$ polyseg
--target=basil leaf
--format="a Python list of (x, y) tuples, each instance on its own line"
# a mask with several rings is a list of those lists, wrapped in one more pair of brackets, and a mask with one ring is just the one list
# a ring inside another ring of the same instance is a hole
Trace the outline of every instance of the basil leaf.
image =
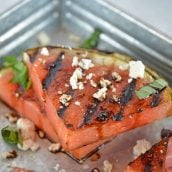
[(31, 86), (31, 82), (29, 78), (28, 71), (27, 67), (24, 62), (20, 61), (18, 61), (16, 57), (12, 56), (8, 56), (4, 58), (4, 64), (3, 62), (4, 67), (10, 67), (12, 68), (14, 72), (14, 76), (12, 80), (12, 82), (17, 83), (22, 87), (22, 88), (27, 89)]
[(156, 89), (160, 89), (160, 90), (167, 86), (168, 86), (168, 84), (165, 80), (161, 79), (158, 79), (156, 80), (148, 85), (150, 85), (150, 86)]
[(9, 126), (7, 126), (1, 130), (1, 134), (4, 141), (9, 144), (17, 144), (18, 142), (18, 133), (15, 127)]
[(139, 91), (135, 91), (136, 94), (139, 99), (144, 99), (148, 97), (152, 94), (156, 93), (156, 90), (153, 88), (149, 86), (146, 86), (142, 87)]
[(87, 49), (96, 48), (99, 42), (100, 38), (101, 30), (97, 28), (96, 28), (92, 34), (91, 33), (90, 37), (85, 40), (80, 46), (80, 48), (86, 48)]
[(144, 99), (150, 96), (151, 95), (156, 93), (156, 92), (161, 90), (167, 86), (168, 86), (168, 84), (165, 80), (161, 79), (158, 79), (149, 84), (145, 86), (144, 86), (137, 91), (135, 91), (136, 94), (139, 99)]
[(4, 60), (3, 66), (6, 67), (10, 67), (18, 62), (16, 58), (17, 57), (11, 56), (6, 56)]

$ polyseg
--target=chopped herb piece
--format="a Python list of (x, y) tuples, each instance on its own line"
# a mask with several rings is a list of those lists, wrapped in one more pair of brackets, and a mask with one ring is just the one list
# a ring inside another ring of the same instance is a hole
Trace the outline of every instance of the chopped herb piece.
[(85, 48), (89, 49), (96, 48), (99, 42), (100, 38), (101, 30), (97, 28), (96, 28), (92, 34), (91, 34), (89, 38), (88, 38), (81, 44), (80, 48)]
[(156, 89), (160, 89), (160, 90), (167, 86), (168, 86), (168, 84), (165, 80), (161, 79), (158, 79), (156, 80), (148, 85), (150, 85), (150, 86)]
[(17, 131), (15, 127), (9, 126), (7, 126), (1, 130), (1, 133), (4, 141), (9, 144), (17, 144), (19, 141), (19, 136)]
[(137, 96), (138, 96), (139, 99), (144, 99), (148, 97), (152, 94), (156, 93), (156, 90), (153, 88), (147, 85), (147, 86), (142, 87), (139, 91), (135, 91)]
[(161, 79), (158, 79), (149, 84), (145, 86), (144, 86), (137, 91), (135, 91), (136, 94), (139, 99), (143, 99), (147, 98), (151, 95), (157, 93), (157, 91), (160, 91), (168, 85), (168, 84), (165, 80)]
[(18, 62), (16, 57), (12, 56), (6, 56), (3, 64), (4, 67), (11, 67)]
[(28, 70), (26, 66), (23, 61), (18, 61), (16, 57), (12, 56), (8, 56), (4, 58), (4, 61), (3, 66), (6, 67), (10, 67), (12, 68), (14, 72), (14, 76), (12, 80), (12, 82), (17, 83), (22, 87), (22, 88), (27, 89), (30, 87), (31, 83), (31, 81), (29, 79), (28, 74)]

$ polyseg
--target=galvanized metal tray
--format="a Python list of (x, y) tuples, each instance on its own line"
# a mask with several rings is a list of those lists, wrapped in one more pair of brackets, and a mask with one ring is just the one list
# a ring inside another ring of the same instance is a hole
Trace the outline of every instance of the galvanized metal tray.
[[(159, 33), (123, 12), (118, 8), (108, 2), (101, 0), (43, 0), (39, 1), (29, 0), (22, 1), (10, 10), (0, 16), (0, 57), (7, 55), (18, 55), (24, 50), (31, 47), (37, 46), (41, 43), (43, 44), (64, 45), (73, 47), (77, 47), (93, 30), (96, 27), (101, 28), (103, 32), (98, 49), (109, 51), (116, 51), (133, 56), (134, 57), (141, 60), (150, 67), (156, 70), (172, 84), (172, 40), (169, 38)], [(113, 165), (113, 171), (122, 172), (124, 167), (132, 158), (132, 147), (135, 143), (137, 139), (146, 138), (152, 143), (156, 142), (159, 138), (160, 130), (164, 127), (169, 128), (171, 122), (171, 129), (172, 127), (172, 121), (169, 117), (168, 119), (122, 134), (100, 150), (101, 158), (94, 162), (89, 159), (81, 166), (67, 156), (61, 153), (55, 155), (48, 152), (47, 149), (49, 142), (46, 140), (39, 140), (41, 143), (41, 148), (37, 153), (28, 152), (19, 152), (18, 158), (13, 161), (4, 161), (0, 160), (0, 171), (11, 171), (9, 166), (14, 165), (31, 169), (40, 172), (58, 171), (61, 169), (71, 172), (91, 171), (92, 168), (97, 167), (102, 170), (103, 162), (105, 160), (109, 160)], [(7, 122), (3, 116), (4, 112), (9, 110), (1, 104), (0, 109), (0, 126), (1, 128), (7, 124)], [(0, 139), (0, 151), (8, 150), (10, 147), (4, 144), (1, 137)], [(57, 164), (61, 165), (59, 169), (54, 168)], [(48, 34), (48, 38), (44, 39)]]

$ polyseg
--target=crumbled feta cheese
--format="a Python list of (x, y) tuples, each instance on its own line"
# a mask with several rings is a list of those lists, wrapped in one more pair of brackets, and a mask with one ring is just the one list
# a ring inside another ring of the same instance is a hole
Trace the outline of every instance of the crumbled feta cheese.
[(60, 109), (63, 109), (63, 106), (59, 106)]
[(69, 87), (69, 85), (67, 84), (65, 84), (65, 87)]
[(62, 102), (62, 105), (67, 106), (69, 105), (69, 101), (73, 98), (72, 97), (71, 95), (63, 94), (60, 98), (59, 100), (61, 104)]
[(84, 166), (83, 164), (83, 169), (86, 170), (87, 170), (91, 167), (87, 164), (85, 164)]
[(112, 172), (112, 168), (113, 168), (112, 164), (107, 160), (106, 159), (103, 163), (103, 168), (104, 172)]
[(38, 143), (34, 142), (33, 143), (31, 147), (30, 148), (32, 152), (33, 150), (33, 152), (39, 149), (40, 147)]
[(92, 87), (97, 87), (97, 85), (94, 80), (90, 80), (90, 83)]
[(53, 143), (55, 144), (51, 144), (48, 148), (49, 151), (53, 153), (55, 153), (60, 152), (58, 151), (62, 148), (61, 147), (60, 143)]
[(9, 151), (1, 153), (1, 158), (4, 159), (12, 159), (17, 157), (17, 152), (14, 150), (10, 150), (12, 151)]
[(82, 79), (82, 75), (83, 75), (81, 68), (78, 68), (73, 72), (76, 73), (78, 79)]
[(72, 63), (72, 67), (77, 66), (78, 66), (79, 60), (78, 62), (78, 58), (79, 57), (75, 56), (74, 55)]
[(44, 138), (45, 138), (45, 133), (41, 130), (38, 131), (38, 135), (41, 139)]
[(45, 56), (49, 56), (49, 52), (47, 48), (45, 47), (43, 47), (40, 52), (40, 54), (41, 54)]
[(115, 93), (116, 92), (116, 88), (112, 85), (111, 86), (112, 92)]
[(35, 127), (33, 122), (25, 118), (19, 118), (17, 122), (17, 129), (23, 140), (32, 139), (30, 140), (35, 140), (36, 136)]
[(100, 82), (101, 87), (106, 87), (110, 85), (111, 85), (111, 81), (110, 81), (106, 79), (102, 78), (101, 77)]
[(66, 47), (70, 50), (72, 50), (72, 47), (68, 46)]
[(63, 92), (59, 90), (57, 93), (60, 95), (64, 93)]
[(80, 63), (79, 61), (79, 66), (83, 69), (87, 70), (92, 67), (94, 67), (94, 64), (93, 64), (91, 59), (81, 59)]
[(45, 64), (46, 62), (46, 60), (44, 60), (43, 59), (42, 64)]
[(141, 139), (143, 140), (137, 140), (137, 142), (135, 146), (133, 148), (133, 153), (135, 158), (136, 158), (142, 154), (143, 154), (148, 150), (151, 148), (151, 143), (145, 139)]
[(42, 61), (42, 58), (38, 58), (38, 61), (42, 63), (43, 59)]
[(130, 61), (129, 64), (129, 75), (130, 77), (135, 79), (139, 78), (143, 78), (144, 77), (145, 69), (145, 65), (141, 62), (143, 61)]
[(37, 150), (39, 147), (39, 146), (35, 141), (36, 137), (36, 133), (34, 123), (29, 120), (24, 118), (20, 118), (17, 122), (17, 129), (20, 135), (22, 140), (22, 144), (20, 143), (17, 144), (18, 148), (24, 151), (29, 150), (27, 149), (31, 149), (33, 151)]
[(112, 99), (114, 102), (118, 102), (119, 100), (119, 99), (116, 95), (112, 95)]
[(58, 171), (60, 167), (60, 165), (58, 163), (52, 168), (56, 171)]
[(18, 98), (20, 95), (17, 91), (15, 94), (15, 98), (16, 96)]
[(84, 85), (83, 82), (78, 82), (78, 88), (79, 90), (83, 90), (84, 89)]
[(26, 151), (30, 149), (32, 146), (34, 142), (32, 139), (25, 139), (27, 140), (22, 140), (22, 144), (18, 143), (17, 145), (18, 149), (23, 150), (21, 151)]
[(93, 97), (99, 100), (99, 101), (103, 101), (106, 97), (107, 92), (107, 88), (105, 87), (104, 87), (100, 89), (95, 93), (94, 92)]
[(90, 80), (93, 76), (94, 74), (93, 73), (89, 73), (86, 77), (87, 80)]
[(79, 101), (75, 101), (75, 105), (80, 106), (80, 102)]
[(74, 72), (73, 73), (73, 74), (70, 79), (70, 84), (73, 90), (74, 89), (78, 89), (78, 80), (81, 79), (82, 79), (82, 72), (81, 68), (76, 68)]
[(112, 78), (116, 81), (118, 82), (121, 81), (122, 78), (121, 77), (117, 72), (113, 72), (112, 74)]
[(128, 83), (131, 83), (133, 79), (134, 78), (129, 78), (128, 81)]
[(61, 59), (64, 59), (65, 57), (64, 53), (63, 55), (62, 53)]

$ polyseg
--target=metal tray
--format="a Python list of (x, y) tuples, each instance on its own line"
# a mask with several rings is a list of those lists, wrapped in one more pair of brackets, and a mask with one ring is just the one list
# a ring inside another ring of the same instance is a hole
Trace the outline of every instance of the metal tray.
[[(93, 30), (96, 27), (101, 28), (103, 32), (98, 49), (109, 51), (116, 51), (133, 56), (134, 57), (141, 60), (150, 67), (156, 70), (172, 84), (172, 40), (169, 38), (159, 33), (123, 12), (118, 8), (103, 0), (43, 0), (35, 2), (34, 0), (27, 0), (22, 1), (10, 10), (0, 16), (0, 57), (7, 55), (18, 55), (25, 49), (39, 45), (39, 41), (40, 34), (45, 34), (49, 36), (50, 42), (45, 43), (56, 45), (59, 44), (73, 47), (77, 47)], [(172, 121), (170, 118), (158, 122), (120, 135), (100, 150), (101, 158), (94, 162), (89, 159), (82, 165), (78, 164), (66, 155), (61, 153), (56, 155), (48, 153), (47, 148), (49, 142), (46, 140), (39, 140), (41, 143), (41, 148), (37, 153), (28, 152), (19, 152), (18, 158), (13, 161), (4, 161), (0, 160), (0, 172), (10, 171), (10, 167), (16, 165), (20, 167), (25, 167), (40, 172), (59, 171), (60, 169), (64, 169), (68, 172), (72, 172), (91, 171), (92, 168), (97, 167), (102, 170), (103, 162), (105, 160), (109, 160), (113, 165), (113, 170), (118, 172), (123, 171), (124, 166), (133, 159), (132, 152), (132, 148), (137, 139), (146, 138), (152, 143), (154, 143), (160, 138), (159, 136), (160, 130), (164, 127), (169, 128), (171, 122), (171, 129), (172, 127)], [(8, 109), (2, 105), (0, 107), (0, 126), (2, 127), (8, 124), (3, 115)], [(1, 137), (0, 139), (0, 151), (8, 150), (10, 147), (4, 144)], [(54, 168), (58, 163), (60, 166), (59, 170)]]

